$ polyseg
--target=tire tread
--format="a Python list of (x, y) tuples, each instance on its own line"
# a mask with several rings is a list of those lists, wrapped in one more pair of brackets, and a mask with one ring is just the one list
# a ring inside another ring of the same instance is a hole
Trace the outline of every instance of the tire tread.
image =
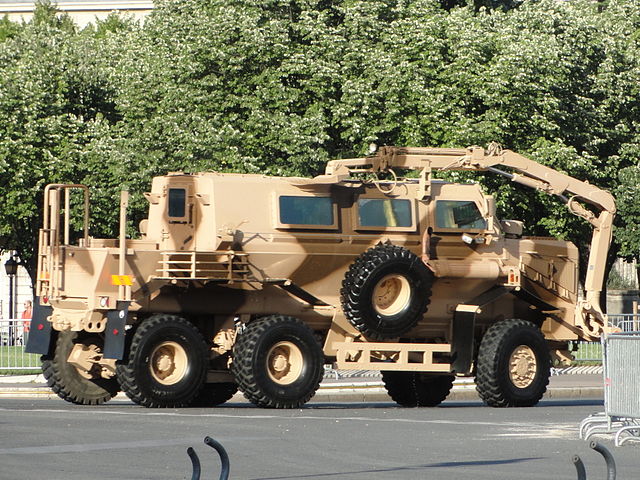
[(200, 379), (201, 387), (194, 391), (192, 397), (173, 401), (162, 401), (147, 394), (143, 390), (137, 383), (136, 378), (136, 373), (135, 354), (140, 347), (143, 340), (149, 331), (156, 328), (160, 325), (169, 322), (173, 322), (193, 331), (197, 332), (200, 345), (190, 345), (190, 349), (197, 350), (206, 351), (208, 347), (203, 337), (194, 325), (185, 319), (174, 315), (166, 314), (156, 314), (144, 320), (138, 327), (133, 334), (129, 351), (129, 362), (116, 364), (117, 377), (121, 388), (134, 403), (151, 408), (177, 408), (187, 406), (196, 398), (204, 384), (205, 369)]
[(434, 376), (427, 381), (419, 377), (420, 374), (416, 372), (405, 372), (389, 371), (382, 373), (382, 377), (385, 388), (390, 396), (395, 402), (404, 407), (434, 407), (438, 405), (447, 398), (453, 386), (454, 376), (450, 375), (446, 375)]
[[(119, 391), (118, 385), (115, 379), (111, 380), (102, 379), (99, 385), (95, 383), (88, 385), (91, 391), (80, 391), (74, 388), (72, 379), (66, 378), (63, 373), (65, 366), (62, 362), (66, 362), (66, 359), (60, 359), (57, 354), (59, 349), (65, 348), (64, 342), (71, 342), (78, 336), (73, 332), (60, 332), (55, 345), (56, 350), (53, 355), (44, 355), (41, 357), (43, 377), (46, 379), (48, 387), (62, 399), (73, 404), (84, 405), (100, 405), (108, 401), (116, 395)], [(85, 379), (80, 379), (81, 382), (91, 382)]]
[[(381, 243), (361, 254), (350, 267), (343, 280), (340, 292), (340, 296), (343, 312), (350, 323), (367, 337), (374, 340), (381, 340), (398, 337), (412, 329), (425, 314), (430, 303), (433, 280), (433, 274), (415, 254), (403, 247), (387, 243)], [(387, 325), (386, 330), (375, 328), (378, 323), (375, 319), (369, 318), (363, 310), (363, 304), (361, 300), (368, 278), (381, 266), (390, 261), (396, 261), (409, 266), (411, 268), (417, 268), (423, 280), (422, 290), (419, 292), (422, 300), (409, 319), (398, 326), (393, 328)]]
[[(499, 378), (498, 372), (500, 367), (500, 351), (506, 338), (516, 330), (525, 329), (531, 332), (544, 342), (544, 337), (538, 327), (532, 322), (519, 319), (508, 319), (493, 324), (486, 332), (482, 339), (477, 360), (476, 389), (482, 400), (490, 406), (497, 407), (513, 407), (532, 406), (538, 403), (546, 391), (549, 380), (549, 373), (542, 378), (542, 384), (531, 398), (523, 400), (514, 399), (506, 391), (503, 383), (504, 379)], [(539, 369), (550, 371), (550, 357), (543, 355), (538, 366)]]
[[(313, 337), (313, 332), (308, 326), (297, 318), (281, 315), (272, 315), (261, 318), (246, 325), (244, 332), (238, 335), (234, 347), (234, 357), (232, 369), (239, 388), (250, 402), (260, 407), (281, 409), (286, 408), (297, 408), (305, 404), (312, 398), (320, 384), (323, 376), (323, 368), (318, 368), (315, 377), (312, 381), (312, 386), (306, 394), (294, 400), (284, 400), (273, 398), (262, 388), (257, 380), (253, 365), (253, 353), (259, 344), (262, 337), (268, 330), (287, 323), (306, 331)], [(317, 344), (318, 350), (317, 354), (321, 355), (322, 351)]]

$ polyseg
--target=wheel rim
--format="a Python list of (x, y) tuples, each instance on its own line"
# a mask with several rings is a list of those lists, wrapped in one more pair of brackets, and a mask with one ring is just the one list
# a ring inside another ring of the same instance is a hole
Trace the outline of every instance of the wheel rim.
[(411, 296), (411, 290), (409, 282), (406, 277), (398, 274), (391, 274), (384, 277), (375, 285), (373, 293), (373, 306), (377, 313), (384, 316), (393, 316), (403, 311), (409, 303)]
[(297, 380), (300, 376), (304, 365), (302, 352), (297, 345), (287, 341), (283, 341), (274, 345), (269, 351), (267, 357), (267, 371), (270, 379), (276, 383), (282, 385), (287, 385), (292, 383)]
[(509, 360), (509, 373), (511, 382), (518, 388), (525, 388), (531, 385), (535, 378), (537, 371), (537, 363), (534, 351), (528, 345), (520, 345), (514, 349)]
[(178, 383), (184, 376), (187, 370), (188, 363), (188, 359), (186, 351), (180, 344), (170, 341), (166, 341), (155, 347), (150, 356), (150, 371), (154, 380), (163, 385), (172, 385)]

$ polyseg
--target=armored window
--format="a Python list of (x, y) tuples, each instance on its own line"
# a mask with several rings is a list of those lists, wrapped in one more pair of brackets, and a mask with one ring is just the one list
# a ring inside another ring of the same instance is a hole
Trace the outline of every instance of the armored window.
[(474, 202), (466, 201), (459, 201), (441, 200), (436, 202), (436, 226), (439, 228), (464, 229), (487, 229), (487, 222), (483, 217), (477, 206)]
[(168, 216), (175, 218), (181, 218), (185, 217), (186, 213), (186, 190), (182, 188), (170, 188), (168, 195)]
[(412, 209), (412, 201), (404, 199), (383, 199), (361, 198), (358, 201), (358, 227), (365, 227), (392, 228), (409, 228), (413, 226)]
[(334, 227), (336, 224), (334, 206), (330, 197), (292, 196), (279, 196), (279, 218), (280, 224), (296, 226)]

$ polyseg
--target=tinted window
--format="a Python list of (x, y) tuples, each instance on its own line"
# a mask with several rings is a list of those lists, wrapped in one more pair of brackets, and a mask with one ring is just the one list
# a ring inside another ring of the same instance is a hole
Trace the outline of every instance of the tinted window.
[(169, 217), (184, 217), (186, 212), (186, 190), (182, 189), (170, 188), (168, 196), (168, 213)]
[(462, 229), (466, 228), (473, 229), (487, 229), (486, 221), (482, 216), (477, 206), (474, 202), (464, 201), (436, 201), (436, 226), (440, 228), (453, 228)]
[(411, 203), (409, 200), (387, 199), (359, 199), (358, 203), (359, 225), (365, 227), (412, 227)]
[(279, 196), (280, 221), (282, 224), (303, 225), (332, 226), (334, 223), (334, 215), (332, 203), (330, 197), (309, 197), (287, 196)]

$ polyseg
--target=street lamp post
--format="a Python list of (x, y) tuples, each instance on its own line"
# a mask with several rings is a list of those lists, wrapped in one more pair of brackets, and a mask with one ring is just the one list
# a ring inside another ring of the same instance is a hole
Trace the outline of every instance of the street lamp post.
[(12, 331), (15, 324), (16, 312), (14, 294), (14, 289), (15, 279), (18, 268), (18, 264), (12, 254), (9, 259), (4, 263), (6, 273), (9, 278), (9, 319), (11, 322), (9, 325), (9, 344), (15, 344), (16, 332)]

